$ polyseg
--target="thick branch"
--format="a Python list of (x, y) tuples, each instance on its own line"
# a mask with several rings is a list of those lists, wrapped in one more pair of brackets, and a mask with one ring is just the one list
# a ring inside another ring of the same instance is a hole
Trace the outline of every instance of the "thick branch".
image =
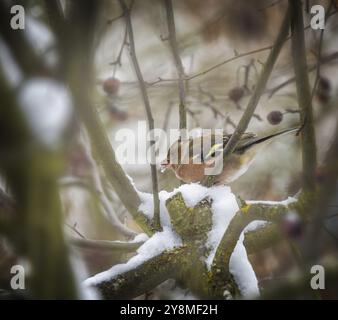
[[(229, 263), (231, 255), (241, 234), (247, 225), (253, 221), (258, 220), (262, 220), (272, 222), (278, 222), (282, 219), (284, 214), (289, 210), (288, 206), (282, 205), (250, 204), (252, 205), (247, 205), (240, 210), (231, 221), (217, 249), (211, 270), (214, 277), (216, 274), (225, 274), (229, 272)], [(215, 269), (219, 269), (222, 271), (217, 273)], [(257, 232), (262, 232), (260, 228)]]
[[(316, 292), (310, 287), (310, 282), (313, 275), (310, 271), (310, 267), (306, 272), (299, 273), (263, 291), (260, 299), (265, 300), (270, 300), (285, 299), (289, 300), (294, 299), (313, 299), (313, 294)], [(337, 296), (338, 292), (338, 288), (337, 284), (338, 278), (338, 266), (336, 262), (331, 261), (323, 266), (325, 271), (325, 290), (317, 290), (320, 291), (324, 291), (323, 294), (329, 292), (331, 297)]]
[(328, 211), (328, 205), (333, 197), (337, 189), (338, 168), (337, 164), (338, 156), (338, 122), (336, 125), (335, 135), (332, 143), (327, 153), (324, 161), (325, 179), (320, 188), (316, 197), (315, 205), (309, 208), (309, 217), (312, 221), (309, 226), (305, 239), (303, 249), (303, 254), (307, 263), (312, 264), (316, 259), (319, 252), (319, 242), (318, 240), (321, 234), (321, 228), (323, 225), (323, 221)]
[(96, 285), (97, 288), (105, 299), (131, 299), (151, 290), (166, 280), (171, 278), (175, 278), (181, 269), (181, 261), (187, 252), (187, 248), (178, 248), (163, 253), (147, 261), (141, 265), (129, 271), (118, 275), (110, 280), (101, 282)]
[(302, 4), (300, 0), (289, 0), (291, 21), (292, 41), (292, 55), (294, 67), (296, 82), (298, 101), (300, 110), (301, 122), (304, 123), (304, 127), (301, 132), (302, 144), (303, 168), (303, 185), (304, 191), (314, 191), (315, 189), (316, 152), (316, 146), (314, 129), (311, 93), (307, 69), (306, 55), (304, 35), (304, 29), (302, 9)]
[(279, 228), (276, 224), (270, 224), (261, 228), (251, 231), (245, 232), (244, 245), (248, 255), (253, 254), (265, 249), (270, 248), (275, 245), (279, 243), (282, 239), (282, 234)]

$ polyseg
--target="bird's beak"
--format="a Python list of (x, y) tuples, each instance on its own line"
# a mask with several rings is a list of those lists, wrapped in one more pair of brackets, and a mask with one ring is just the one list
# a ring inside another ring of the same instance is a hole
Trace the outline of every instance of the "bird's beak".
[(171, 164), (166, 160), (165, 160), (161, 162), (160, 165), (160, 170), (162, 174), (166, 169), (167, 169), (171, 167)]

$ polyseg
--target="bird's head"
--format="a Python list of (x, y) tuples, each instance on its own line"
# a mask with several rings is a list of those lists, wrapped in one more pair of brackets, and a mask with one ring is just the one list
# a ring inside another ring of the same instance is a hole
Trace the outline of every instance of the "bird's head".
[(167, 153), (166, 159), (163, 160), (160, 164), (161, 172), (163, 172), (167, 169), (175, 169), (179, 165), (188, 161), (189, 153), (189, 140), (185, 141), (179, 141), (179, 140), (172, 144)]

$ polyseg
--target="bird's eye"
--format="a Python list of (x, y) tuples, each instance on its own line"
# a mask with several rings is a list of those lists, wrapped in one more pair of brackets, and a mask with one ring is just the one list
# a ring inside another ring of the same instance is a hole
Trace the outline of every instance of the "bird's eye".
[(223, 145), (219, 144), (214, 144), (211, 148), (209, 152), (206, 156), (206, 158), (213, 157), (215, 157), (216, 153), (216, 151)]

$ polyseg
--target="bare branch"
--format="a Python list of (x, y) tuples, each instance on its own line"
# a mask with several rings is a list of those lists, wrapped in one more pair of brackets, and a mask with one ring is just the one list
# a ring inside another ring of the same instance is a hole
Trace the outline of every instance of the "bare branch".
[(112, 65), (115, 67), (118, 65), (119, 66), (123, 65), (122, 64), (122, 56), (125, 46), (128, 44), (127, 39), (128, 34), (127, 30), (127, 26), (126, 25), (123, 38), (119, 52), (116, 59), (112, 62), (109, 64)]
[[(261, 74), (258, 80), (257, 85), (240, 120), (235, 130), (224, 149), (223, 158), (226, 162), (226, 158), (233, 152), (237, 145), (242, 135), (245, 131), (253, 115), (258, 103), (260, 98), (264, 91), (265, 87), (270, 75), (274, 65), (278, 57), (283, 45), (287, 38), (289, 29), (289, 10), (287, 10), (278, 35), (274, 45), (264, 66)], [(210, 186), (214, 183), (215, 176), (209, 176), (204, 183)]]
[[(316, 64), (309, 66), (308, 67), (308, 72), (311, 72), (317, 69), (318, 67), (318, 63), (321, 65), (329, 63), (334, 60), (338, 59), (338, 52), (334, 52), (334, 53), (328, 55), (320, 58), (320, 59)], [(267, 91), (269, 94), (269, 98), (270, 98), (278, 91), (284, 87), (294, 82), (295, 81), (295, 77), (291, 77), (273, 88), (267, 90)]]
[(151, 161), (151, 169), (153, 196), (154, 206), (153, 225), (156, 230), (161, 230), (160, 213), (160, 205), (158, 191), (158, 181), (156, 163), (156, 156), (154, 130), (154, 120), (153, 118), (146, 86), (137, 58), (136, 53), (133, 30), (131, 21), (130, 10), (127, 6), (124, 0), (119, 0), (120, 5), (124, 13), (125, 20), (126, 20), (128, 36), (130, 48), (130, 54), (132, 61), (136, 74), (138, 80), (139, 86), (141, 92), (144, 105), (146, 112), (150, 134)]
[(312, 220), (305, 238), (303, 249), (304, 259), (311, 264), (316, 258), (318, 254), (318, 245), (324, 218), (327, 216), (328, 209), (330, 201), (336, 191), (337, 187), (338, 167), (337, 168), (338, 152), (338, 124), (337, 122), (334, 138), (324, 160), (324, 164), (326, 175), (324, 182), (315, 198), (315, 205), (309, 206), (309, 218)]
[[(239, 210), (231, 221), (217, 249), (211, 270), (215, 277), (218, 274), (225, 274), (229, 272), (229, 263), (231, 255), (241, 234), (247, 225), (253, 221), (258, 220), (262, 220), (272, 222), (278, 222), (282, 219), (284, 214), (290, 209), (285, 205), (273, 205), (259, 204), (255, 204), (247, 205)], [(222, 272), (216, 272), (216, 269), (220, 269)]]
[(95, 250), (101, 250), (113, 252), (121, 251), (126, 253), (129, 252), (134, 252), (144, 243), (143, 241), (137, 242), (116, 241), (102, 240), (94, 240), (85, 238), (71, 237), (70, 239), (70, 243), (75, 246), (79, 248)]
[(180, 100), (179, 105), (179, 116), (180, 120), (179, 129), (186, 129), (187, 127), (186, 101), (186, 95), (184, 79), (185, 79), (185, 74), (179, 52), (179, 49), (177, 44), (175, 22), (173, 8), (171, 0), (164, 0), (166, 9), (167, 17), (167, 21), (169, 34), (168, 39), (170, 43), (171, 49), (173, 55), (178, 76), (179, 100)]
[(304, 191), (315, 191), (315, 185), (316, 153), (316, 146), (313, 119), (312, 103), (311, 94), (307, 69), (303, 21), (302, 4), (300, 0), (289, 0), (291, 21), (292, 41), (292, 55), (295, 74), (298, 100), (299, 107), (301, 111), (300, 116), (301, 123), (304, 123), (304, 127), (301, 132), (302, 144), (303, 166), (303, 183)]
[[(311, 100), (313, 100), (313, 98), (317, 89), (318, 84), (320, 79), (320, 68), (321, 64), (320, 64), (322, 53), (323, 40), (324, 36), (324, 32), (325, 28), (324, 28), (320, 30), (319, 42), (318, 47), (317, 57), (317, 61), (316, 76), (314, 84), (312, 90), (311, 96)], [(332, 0), (331, 0), (329, 5), (324, 16), (328, 18), (324, 20), (326, 25), (328, 19), (330, 16), (330, 12), (333, 6), (334, 1)]]

